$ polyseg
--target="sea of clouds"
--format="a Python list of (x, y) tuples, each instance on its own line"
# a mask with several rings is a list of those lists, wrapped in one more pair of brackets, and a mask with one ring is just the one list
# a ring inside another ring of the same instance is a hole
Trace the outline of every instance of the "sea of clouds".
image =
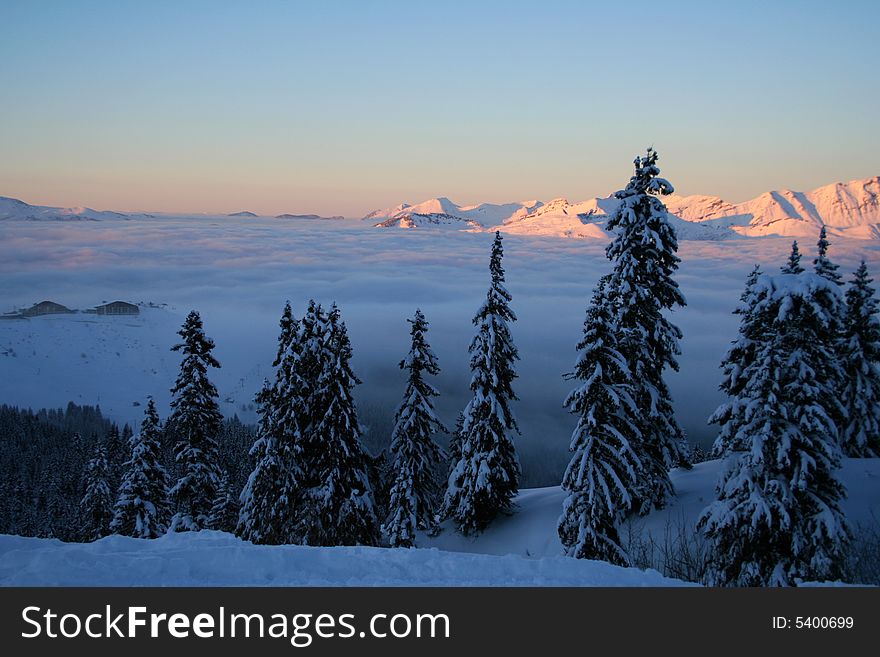
[[(467, 349), (474, 330), (470, 320), (484, 298), (488, 282), (488, 255), (493, 234), (454, 231), (374, 229), (367, 222), (214, 217), (158, 217), (148, 219), (72, 223), (0, 222), (0, 313), (48, 298), (79, 309), (115, 299), (166, 304), (182, 318), (192, 307), (200, 311), (224, 368), (223, 380), (245, 380), (255, 393), (259, 382), (250, 380), (256, 364), (265, 373), (274, 355), (280, 311), (288, 298), (299, 315), (309, 298), (339, 303), (353, 343), (355, 371), (363, 381), (356, 394), (376, 445), (382, 442), (405, 382), (397, 363), (408, 350), (409, 326), (405, 320), (419, 306), (431, 324), (429, 339), (440, 360), (438, 412), (450, 427), (467, 400), (469, 378)], [(515, 389), (521, 400), (514, 406), (523, 434), (517, 441), (529, 485), (558, 483), (574, 421), (560, 404), (573, 384), (562, 377), (573, 368), (587, 303), (594, 283), (611, 268), (602, 241), (504, 236), (504, 267), (518, 320), (511, 329), (521, 356)], [(678, 418), (692, 441), (707, 446), (715, 436), (705, 420), (722, 399), (717, 389), (720, 361), (738, 326), (733, 314), (745, 277), (756, 262), (771, 272), (787, 258), (790, 238), (761, 238), (711, 242), (681, 242), (679, 253), (682, 261), (677, 278), (689, 304), (671, 315), (684, 333), (680, 372), (668, 375)], [(863, 257), (874, 274), (880, 273), (880, 245), (866, 240), (833, 244), (831, 254), (847, 277)], [(27, 402), (35, 407), (60, 405), (47, 379), (45, 400), (36, 395)], [(814, 244), (801, 244), (805, 265), (813, 258)], [(166, 402), (167, 388), (151, 393)], [(28, 389), (41, 390), (43, 382), (31, 381)]]

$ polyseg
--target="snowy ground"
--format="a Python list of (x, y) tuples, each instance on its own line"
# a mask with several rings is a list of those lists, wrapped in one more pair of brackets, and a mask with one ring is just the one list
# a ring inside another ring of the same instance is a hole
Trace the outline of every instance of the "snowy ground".
[[(408, 318), (419, 305), (431, 323), (429, 338), (440, 360), (438, 412), (449, 426), (466, 402), (469, 377), (467, 347), (472, 335), (471, 319), (485, 294), (490, 234), (426, 230), (382, 231), (363, 221), (282, 221), (271, 218), (203, 217), (159, 217), (126, 221), (45, 222), (0, 222), (0, 313), (48, 298), (78, 309), (115, 299), (169, 304), (164, 310), (148, 309), (137, 319), (76, 315), (0, 321), (0, 402), (35, 407), (98, 403), (113, 419), (139, 423), (146, 395), (153, 395), (164, 417), (178, 361), (168, 350), (178, 337), (174, 333), (191, 307), (200, 310), (224, 368), (213, 375), (221, 394), (223, 412), (254, 421), (250, 403), (274, 356), (278, 316), (287, 298), (300, 313), (309, 297), (340, 304), (354, 344), (354, 368), (364, 383), (357, 391), (360, 408), (389, 419), (405, 382), (396, 365), (408, 349)], [(611, 267), (604, 256), (605, 240), (579, 240), (511, 235), (505, 237), (505, 266), (518, 320), (511, 329), (521, 355), (515, 389), (521, 399), (514, 407), (524, 434), (517, 441), (530, 486), (558, 482), (573, 422), (560, 403), (572, 385), (561, 377), (572, 368), (591, 287)], [(787, 257), (790, 239), (768, 237), (717, 242), (681, 242), (679, 281), (690, 305), (672, 316), (684, 331), (680, 373), (669, 376), (679, 419), (693, 441), (707, 445), (715, 436), (704, 420), (720, 401), (718, 363), (736, 332), (736, 317), (731, 314), (746, 275), (756, 261), (773, 270)], [(874, 274), (880, 276), (880, 242), (865, 240), (836, 241), (830, 253), (848, 275), (863, 256)], [(804, 242), (805, 261), (812, 258), (813, 244)]]
[(574, 560), (559, 556), (536, 560), (512, 555), (502, 556), (445, 552), (434, 549), (318, 548), (295, 546), (255, 546), (219, 532), (208, 531), (195, 534), (172, 534), (153, 541), (111, 536), (92, 544), (65, 544), (56, 540), (0, 536), (0, 586), (386, 586), (668, 586), (685, 584), (656, 573), (616, 567), (600, 562)]
[[(419, 544), (444, 550), (496, 554), (516, 554), (529, 557), (545, 557), (559, 554), (563, 550), (555, 529), (560, 513), (564, 494), (559, 486), (549, 487), (523, 490), (517, 498), (517, 511), (511, 516), (497, 520), (488, 532), (474, 539), (463, 536), (448, 528), (435, 538), (422, 536)], [(676, 489), (676, 501), (665, 509), (631, 521), (632, 531), (645, 539), (652, 536), (656, 542), (664, 542), (667, 532), (682, 527), (691, 533), (701, 511), (715, 499), (715, 486), (724, 464), (717, 459), (695, 465), (692, 470), (673, 469), (672, 479)], [(847, 459), (843, 461), (839, 476), (846, 486), (849, 495), (843, 504), (844, 511), (852, 525), (880, 523), (880, 458), (868, 459)]]
[[(66, 544), (56, 540), (0, 536), (0, 586), (81, 585), (130, 586), (295, 585), (336, 586), (482, 586), (679, 586), (687, 583), (662, 577), (658, 572), (616, 567), (600, 562), (563, 558), (555, 527), (563, 498), (559, 487), (523, 490), (516, 501), (517, 509), (513, 515), (497, 520), (485, 533), (475, 538), (465, 538), (448, 527), (434, 539), (421, 536), (418, 549), (273, 547), (252, 545), (220, 532), (169, 535), (153, 541), (112, 536), (90, 544)], [(672, 472), (678, 495), (675, 504), (638, 522), (643, 530), (661, 540), (669, 523), (684, 522), (691, 526), (702, 508), (714, 498), (714, 485), (723, 463), (712, 461), (696, 465), (693, 470)], [(850, 493), (843, 507), (852, 523), (871, 523), (880, 517), (880, 459), (846, 459), (840, 474)]]

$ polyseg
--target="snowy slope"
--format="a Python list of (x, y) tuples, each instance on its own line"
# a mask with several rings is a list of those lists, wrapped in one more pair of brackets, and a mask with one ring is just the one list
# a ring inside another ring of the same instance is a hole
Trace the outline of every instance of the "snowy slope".
[[(82, 313), (0, 321), (0, 369), (3, 373), (2, 403), (24, 406), (63, 407), (70, 401), (80, 404), (99, 404), (105, 415), (119, 421), (137, 424), (143, 417), (143, 407), (149, 395), (155, 397), (161, 412), (165, 415), (169, 389), (178, 373), (180, 356), (170, 349), (178, 340), (177, 332), (183, 322), (184, 314), (157, 308), (142, 307), (139, 316), (104, 316)], [(218, 387), (222, 412), (227, 416), (237, 413), (246, 420), (253, 419), (240, 407), (250, 402), (265, 373), (246, 353), (241, 354), (242, 364), (229, 362), (221, 352), (221, 364), (228, 365), (213, 373), (211, 378)]]
[[(561, 554), (562, 548), (556, 530), (564, 496), (560, 486), (523, 490), (516, 499), (517, 510), (513, 515), (497, 520), (485, 534), (476, 538), (469, 538), (455, 532), (447, 522), (444, 526), (444, 531), (436, 537), (421, 536), (418, 545), (452, 551), (475, 552), (499, 555), (513, 554), (537, 558)], [(670, 474), (677, 493), (674, 502), (665, 509), (652, 512), (648, 517), (631, 520), (633, 532), (662, 541), (667, 530), (683, 525), (691, 532), (701, 511), (715, 499), (715, 487), (724, 465), (719, 459), (696, 464), (692, 470), (675, 469)], [(870, 525), (880, 519), (880, 459), (853, 459), (845, 458), (838, 475), (847, 488), (848, 496), (842, 505), (850, 523)]]
[(97, 211), (90, 208), (81, 207), (63, 208), (30, 205), (22, 201), (6, 197), (0, 197), (0, 221), (22, 220), (27, 221), (96, 221), (118, 219), (129, 219), (129, 215), (116, 212), (104, 211)]

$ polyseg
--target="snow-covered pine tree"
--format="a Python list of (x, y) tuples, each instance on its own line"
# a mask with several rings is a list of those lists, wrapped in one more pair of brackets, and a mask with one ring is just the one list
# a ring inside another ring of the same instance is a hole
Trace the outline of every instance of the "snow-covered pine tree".
[(237, 496), (233, 490), (227, 473), (224, 472), (219, 482), (217, 495), (212, 506), (209, 523), (210, 528), (216, 530), (231, 533), (235, 531), (238, 522), (239, 512), (239, 505)]
[[(299, 464), (301, 501), (297, 506), (298, 536), (304, 544), (321, 546), (352, 545), (377, 545), (379, 536), (379, 528), (375, 512), (368, 472), (367, 456), (360, 441), (361, 430), (353, 397), (353, 387), (360, 383), (351, 368), (352, 347), (339, 310), (334, 304), (327, 315), (316, 303), (304, 319), (304, 339), (300, 373), (306, 393), (303, 398), (303, 415), (306, 421), (302, 425), (296, 455)], [(311, 368), (318, 364), (315, 380)]]
[(681, 331), (664, 316), (664, 312), (687, 304), (673, 276), (681, 260), (675, 255), (678, 247), (675, 231), (669, 220), (666, 208), (659, 197), (674, 192), (672, 185), (660, 176), (657, 153), (650, 147), (645, 156), (635, 158), (635, 172), (625, 189), (614, 193), (620, 203), (606, 225), (616, 233), (606, 252), (607, 257), (615, 262), (607, 288), (614, 295), (609, 301), (617, 310), (615, 321), (619, 338), (618, 349), (625, 359), (634, 384), (633, 397), (639, 410), (639, 440), (632, 446), (643, 466), (633, 505), (633, 509), (643, 514), (663, 506), (674, 491), (668, 470), (686, 460), (682, 450), (685, 435), (675, 419), (670, 392), (663, 376), (665, 368), (678, 369), (676, 357), (680, 352)]
[(438, 391), (424, 379), (425, 374), (436, 376), (440, 371), (437, 359), (425, 336), (429, 325), (419, 308), (413, 318), (407, 320), (411, 325), (411, 348), (406, 357), (399, 363), (399, 367), (409, 372), (407, 385), (401, 403), (396, 411), (390, 446), (393, 459), (392, 470), (393, 483), (390, 494), (389, 514), (381, 529), (392, 547), (413, 547), (416, 529), (431, 529), (436, 521), (439, 486), (437, 479), (438, 469), (442, 464), (442, 451), (431, 435), (445, 429), (435, 413), (431, 398), (439, 395)]
[(782, 274), (799, 274), (805, 271), (800, 262), (802, 257), (800, 253), (797, 241), (795, 239), (792, 244), (790, 255), (785, 265), (781, 268)]
[(98, 440), (92, 458), (88, 461), (84, 473), (84, 494), (80, 502), (81, 532), (83, 539), (87, 542), (94, 541), (108, 535), (110, 522), (113, 516), (113, 497), (109, 481), (109, 470), (105, 446)]
[(820, 228), (819, 240), (817, 244), (818, 250), (818, 254), (814, 262), (815, 273), (838, 285), (843, 285), (843, 280), (838, 272), (839, 266), (828, 259), (827, 254), (829, 243), (827, 239), (826, 229), (824, 225)]
[(562, 488), (567, 492), (558, 526), (558, 533), (567, 554), (572, 557), (602, 560), (624, 566), (630, 565), (630, 558), (621, 543), (617, 528), (622, 515), (630, 509), (641, 465), (631, 445), (638, 440), (638, 410), (630, 392), (634, 388), (625, 359), (617, 348), (615, 312), (606, 290), (610, 277), (606, 276), (600, 280), (587, 313), (582, 341), (577, 345), (580, 354), (572, 378), (584, 382), (569, 394), (563, 404), (579, 417), (571, 439), (570, 450), (573, 454), (563, 477)]
[(766, 336), (757, 346), (754, 359), (743, 374), (746, 382), (739, 394), (737, 439), (748, 447), (722, 476), (717, 488), (718, 500), (705, 509), (698, 523), (710, 542), (710, 564), (707, 579), (711, 585), (767, 586), (795, 585), (801, 580), (830, 580), (838, 578), (849, 531), (840, 503), (846, 492), (834, 473), (841, 463), (836, 428), (831, 418), (838, 403), (833, 385), (837, 377), (832, 313), (838, 312), (843, 297), (837, 285), (810, 272), (796, 275), (761, 276), (752, 288), (756, 299), (751, 311), (767, 328)]
[(212, 354), (215, 343), (204, 334), (202, 321), (198, 312), (192, 310), (187, 317), (179, 333), (183, 341), (171, 349), (182, 352), (183, 356), (179, 375), (172, 390), (172, 412), (167, 423), (175, 439), (175, 457), (181, 475), (171, 491), (171, 496), (176, 512), (169, 527), (173, 531), (197, 531), (210, 527), (210, 515), (220, 478), (216, 437), (221, 428), (222, 418), (216, 399), (219, 393), (208, 377), (208, 367), (219, 368), (220, 364)]
[(716, 459), (734, 451), (742, 451), (748, 448), (747, 444), (737, 438), (739, 427), (738, 419), (742, 417), (742, 412), (740, 395), (747, 381), (745, 374), (754, 361), (756, 349), (766, 335), (766, 328), (759, 322), (762, 318), (753, 312), (756, 301), (754, 287), (761, 273), (759, 265), (755, 265), (747, 278), (745, 288), (740, 298), (740, 305), (732, 312), (740, 316), (739, 336), (732, 344), (721, 364), (723, 376), (719, 389), (728, 397), (727, 401), (721, 404), (709, 419), (709, 424), (720, 424), (720, 431), (714, 443), (711, 453)]
[(846, 316), (842, 342), (843, 402), (847, 412), (847, 420), (842, 432), (842, 446), (847, 455), (853, 457), (880, 457), (880, 314), (866, 265), (863, 260), (855, 273), (846, 292)]
[(509, 403), (517, 398), (512, 389), (512, 383), (516, 375), (513, 365), (519, 354), (510, 334), (509, 323), (517, 319), (509, 305), (512, 298), (505, 286), (505, 274), (502, 264), (503, 250), (500, 232), (496, 232), (490, 259), (491, 284), (486, 299), (473, 320), (477, 330), (469, 348), (472, 376), (470, 387), (473, 395), (464, 412), (464, 423), (461, 431), (460, 456), (449, 477), (443, 508), (444, 516), (453, 518), (459, 530), (465, 534), (472, 534), (483, 530), (500, 513), (510, 509), (512, 497), (518, 492), (520, 465), (510, 432), (520, 432)]
[(288, 302), (285, 306), (280, 323), (281, 329), (276, 357), (272, 365), (276, 368), (274, 385), (266, 381), (256, 398), (259, 419), (258, 436), (250, 452), (255, 460), (255, 466), (240, 496), (241, 503), (236, 533), (246, 540), (260, 544), (282, 544), (294, 542), (294, 510), (297, 494), (297, 479), (294, 453), (299, 433), (298, 415), (299, 393), (294, 384), (296, 363), (299, 355), (300, 326)]
[(131, 437), (130, 459), (125, 463), (125, 470), (115, 505), (113, 519), (109, 528), (112, 533), (147, 539), (156, 538), (166, 533), (169, 513), (169, 477), (161, 462), (161, 433), (160, 422), (154, 401), (149, 399), (139, 433)]

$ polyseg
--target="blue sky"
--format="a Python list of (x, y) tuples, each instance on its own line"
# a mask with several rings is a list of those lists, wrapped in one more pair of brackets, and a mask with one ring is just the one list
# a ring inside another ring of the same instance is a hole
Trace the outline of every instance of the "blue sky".
[(1, 0), (0, 5), (0, 193), (34, 203), (134, 210), (232, 212), (318, 212), (358, 216), (373, 208), (444, 195), (460, 203), (566, 197), (575, 200), (607, 194), (627, 182), (632, 158), (650, 144), (657, 146), (663, 171), (682, 193), (717, 194), (738, 202), (771, 188), (808, 189), (825, 183), (878, 174), (880, 95), (877, 74), (880, 3), (874, 2), (473, 2), (78, 2)]

